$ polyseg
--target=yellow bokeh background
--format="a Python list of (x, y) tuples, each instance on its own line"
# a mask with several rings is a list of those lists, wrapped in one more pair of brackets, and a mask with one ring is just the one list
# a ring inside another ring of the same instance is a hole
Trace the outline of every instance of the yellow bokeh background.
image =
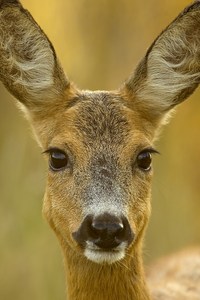
[[(30, 128), (14, 104), (12, 98), (1, 84), (0, 87), (0, 243), (0, 300), (33, 300), (37, 299), (46, 300), (65, 299), (65, 283), (61, 252), (57, 240), (41, 215), (42, 199), (45, 185), (46, 167), (39, 149), (32, 137)], [(50, 38), (54, 45), (57, 53), (68, 76), (82, 89), (99, 89), (108, 90), (117, 88), (129, 75), (142, 57), (151, 43), (160, 32), (189, 2), (184, 0), (170, 0), (166, 1), (150, 0), (146, 1), (136, 0), (72, 0), (23, 0), (23, 4), (31, 13)], [(177, 113), (169, 125), (165, 128), (157, 145), (161, 155), (156, 157), (154, 161), (154, 176), (152, 210), (152, 215), (147, 234), (144, 251), (146, 264), (159, 256), (187, 246), (200, 243), (200, 93), (198, 89), (186, 102), (177, 109)]]

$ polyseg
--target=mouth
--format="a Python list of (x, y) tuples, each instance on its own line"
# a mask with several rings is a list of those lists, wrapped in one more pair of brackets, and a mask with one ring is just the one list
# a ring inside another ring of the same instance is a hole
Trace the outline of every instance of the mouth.
[(125, 242), (121, 244), (117, 247), (110, 250), (102, 249), (94, 245), (93, 245), (89, 242), (87, 242), (87, 245), (84, 251), (84, 254), (87, 259), (93, 262), (100, 264), (112, 264), (121, 260), (125, 257), (125, 252), (126, 246), (127, 246)]

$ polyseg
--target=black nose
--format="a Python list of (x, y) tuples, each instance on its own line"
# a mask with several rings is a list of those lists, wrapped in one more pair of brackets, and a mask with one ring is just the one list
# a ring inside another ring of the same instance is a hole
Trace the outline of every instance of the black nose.
[(83, 246), (88, 242), (92, 242), (94, 246), (95, 245), (102, 249), (110, 250), (117, 247), (123, 242), (130, 244), (133, 240), (134, 236), (129, 224), (127, 218), (123, 217), (117, 217), (107, 213), (105, 213), (94, 218), (92, 215), (89, 215), (85, 218), (77, 232), (73, 233), (73, 236), (77, 243)]

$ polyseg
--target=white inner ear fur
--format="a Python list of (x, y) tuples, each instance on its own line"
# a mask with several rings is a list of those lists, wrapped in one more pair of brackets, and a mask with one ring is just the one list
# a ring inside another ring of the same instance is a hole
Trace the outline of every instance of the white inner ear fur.
[[(142, 101), (145, 101), (150, 107), (155, 108), (155, 103), (162, 111), (166, 111), (172, 104), (174, 99), (183, 91), (189, 88), (193, 85), (199, 83), (200, 77), (200, 66), (199, 62), (200, 52), (200, 31), (193, 33), (192, 31), (190, 36), (186, 32), (187, 26), (183, 26), (185, 22), (187, 23), (187, 18), (185, 15), (184, 22), (177, 24), (166, 30), (156, 42), (148, 56), (147, 63), (147, 76), (145, 82), (137, 88), (136, 93), (137, 97)], [(194, 15), (194, 20), (192, 20), (192, 16), (188, 18), (189, 26), (194, 29), (197, 22)]]
[[(32, 43), (36, 45), (31, 47), (31, 56), (35, 58), (30, 61), (22, 61), (18, 60), (18, 58), (13, 55), (11, 58), (13, 65), (15, 65), (20, 72), (20, 76), (17, 75), (12, 77), (16, 84), (19, 84), (26, 88), (28, 92), (33, 96), (37, 97), (39, 92), (47, 89), (52, 86), (54, 82), (53, 78), (54, 60), (53, 55), (51, 49), (47, 49), (47, 42), (37, 39), (36, 41), (37, 35), (36, 37), (32, 36)], [(26, 44), (26, 36), (24, 36), (24, 41)]]
[[(54, 82), (54, 74), (55, 60), (53, 52), (47, 39), (37, 26), (27, 17), (13, 10), (13, 12), (2, 11), (0, 14), (0, 29), (1, 33), (0, 44), (0, 50), (1, 60), (3, 61), (2, 72), (9, 76), (9, 80), (12, 82), (13, 90), (16, 86), (16, 90), (20, 86), (27, 92), (30, 98), (37, 99), (45, 92), (45, 97), (51, 96), (52, 94), (56, 93), (56, 89), (48, 91), (49, 88), (53, 86)], [(14, 19), (9, 23), (7, 19)]]

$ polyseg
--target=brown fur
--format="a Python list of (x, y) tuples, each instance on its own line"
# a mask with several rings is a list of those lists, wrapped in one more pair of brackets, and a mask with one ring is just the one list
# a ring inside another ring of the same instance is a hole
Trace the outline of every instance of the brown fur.
[[(158, 38), (150, 48), (145, 58), (136, 70), (135, 74), (116, 92), (97, 92), (79, 91), (66, 79), (57, 59), (54, 49), (46, 36), (29, 14), (18, 1), (5, 1), (0, 1), (0, 78), (7, 88), (23, 105), (23, 109), (32, 126), (39, 144), (48, 155), (49, 148), (58, 148), (68, 154), (70, 165), (62, 171), (49, 171), (43, 209), (44, 214), (60, 241), (65, 259), (68, 299), (73, 300), (113, 300), (149, 300), (150, 296), (144, 277), (142, 258), (142, 242), (150, 214), (150, 203), (152, 171), (143, 171), (138, 168), (137, 161), (138, 154), (145, 149), (151, 148), (161, 126), (171, 108), (189, 96), (199, 83), (200, 77), (199, 53), (200, 45), (199, 33), (200, 5), (199, 0), (183, 12)], [(134, 240), (126, 249), (124, 258), (111, 264), (96, 264), (85, 257), (84, 250), (74, 239), (72, 233), (77, 231), (89, 209), (96, 207), (100, 210), (107, 206), (123, 212), (126, 216), (134, 233)], [(180, 299), (180, 290), (184, 291), (181, 283), (178, 291), (174, 292), (173, 288), (163, 287), (161, 295), (156, 284), (155, 299)], [(194, 292), (184, 299), (195, 300), (198, 291)], [(179, 278), (171, 272), (177, 282)], [(195, 29), (195, 34), (187, 34)], [(180, 50), (178, 59), (175, 54)], [(162, 282), (167, 280), (163, 275)], [(192, 277), (188, 276), (188, 284)], [(200, 275), (197, 279), (200, 285)]]

